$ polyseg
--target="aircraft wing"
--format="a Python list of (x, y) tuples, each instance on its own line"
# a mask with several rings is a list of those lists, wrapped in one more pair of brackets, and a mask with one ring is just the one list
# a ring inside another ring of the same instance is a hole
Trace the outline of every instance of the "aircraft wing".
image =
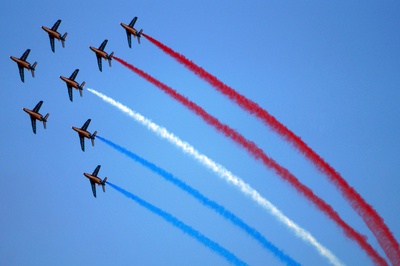
[(101, 59), (102, 59), (100, 56), (96, 55), (97, 56), (98, 66), (100, 71), (102, 71), (102, 63)]
[(74, 80), (75, 80), (76, 77), (79, 71), (79, 69), (76, 69), (71, 75), (69, 79)]
[(86, 150), (85, 149), (84, 141), (84, 137), (80, 135), (79, 136), (80, 142), (82, 151)]
[(50, 43), (52, 51), (55, 52), (54, 37), (49, 34)]
[(94, 171), (92, 175), (97, 177), (97, 175), (100, 169), (101, 165), (98, 165)]
[(36, 134), (36, 119), (32, 117), (30, 117), (31, 121), (32, 127), (34, 134)]
[(30, 52), (30, 49), (27, 49), (21, 57), (20, 59), (26, 61), (27, 58)]
[(130, 23), (129, 25), (130, 27), (134, 27), (135, 22), (136, 24), (137, 17), (134, 17)]
[(91, 179), (90, 182), (92, 189), (93, 194), (96, 199), (96, 187), (95, 184), (96, 186), (95, 181), (94, 183)]
[(88, 119), (84, 124), (81, 129), (86, 131), (89, 124), (90, 124), (91, 120), (92, 119)]
[(68, 93), (70, 101), (72, 102), (73, 101), (72, 88), (70, 85), (67, 85), (68, 89)]
[(102, 50), (103, 51), (108, 41), (107, 38), (106, 41), (105, 39), (101, 45), (100, 44), (99, 50)]
[(61, 20), (58, 20), (53, 26), (51, 29), (54, 31), (58, 31), (57, 30), (61, 22)]
[(36, 112), (37, 113), (40, 109), (43, 103), (43, 101), (39, 101), (37, 105), (36, 105), (32, 111)]
[(131, 33), (127, 30), (126, 29), (128, 44), (131, 49)]
[(18, 65), (20, 76), (20, 77), (22, 81), (23, 83), (24, 81), (24, 68), (23, 67)]

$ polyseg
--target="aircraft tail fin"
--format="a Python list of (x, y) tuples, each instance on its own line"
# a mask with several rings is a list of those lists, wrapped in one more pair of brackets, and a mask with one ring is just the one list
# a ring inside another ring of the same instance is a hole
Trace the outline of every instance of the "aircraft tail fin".
[(111, 67), (111, 61), (114, 54), (114, 52), (112, 52), (108, 57), (109, 66)]
[(32, 77), (36, 77), (35, 76), (34, 72), (37, 65), (37, 62), (35, 62), (30, 68), (32, 75)]
[(105, 191), (105, 186), (106, 184), (107, 178), (106, 176), (102, 182), (102, 187), (104, 193)]
[(95, 131), (91, 136), (92, 147), (93, 145), (94, 147), (94, 141), (97, 134), (97, 131)]
[(140, 43), (140, 38), (142, 34), (143, 30), (142, 28), (137, 35), (138, 41), (139, 45)]
[(83, 97), (83, 88), (85, 84), (85, 82), (81, 82), (83, 83), (78, 87), (79, 91), (81, 97)]
[(43, 124), (45, 129), (46, 129), (46, 125), (48, 117), (49, 117), (49, 113), (47, 113), (45, 117), (43, 119)]
[(69, 34), (67, 32), (61, 37), (62, 47), (65, 48), (65, 44), (66, 36)]

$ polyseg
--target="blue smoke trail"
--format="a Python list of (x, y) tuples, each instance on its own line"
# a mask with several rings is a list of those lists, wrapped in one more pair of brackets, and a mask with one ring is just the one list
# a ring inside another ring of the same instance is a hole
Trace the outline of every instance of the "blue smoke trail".
[(255, 229), (251, 227), (234, 214), (224, 208), (224, 207), (202, 195), (199, 191), (191, 187), (172, 175), (172, 174), (164, 170), (152, 163), (147, 161), (139, 156), (128, 150), (108, 140), (97, 135), (96, 138), (97, 138), (106, 144), (124, 154), (139, 163), (148, 168), (152, 171), (158, 174), (168, 181), (172, 183), (183, 190), (191, 195), (198, 200), (204, 205), (212, 209), (237, 226), (243, 230), (249, 235), (259, 242), (263, 247), (269, 250), (277, 257), (283, 262), (289, 265), (301, 265), (295, 261), (271, 243), (259, 232)]
[(109, 182), (105, 182), (110, 186), (127, 197), (135, 201), (143, 207), (160, 216), (165, 220), (170, 223), (174, 226), (182, 230), (183, 232), (196, 239), (207, 247), (225, 258), (233, 264), (238, 265), (248, 265), (233, 254), (218, 244), (191, 227), (185, 224), (170, 214), (162, 210), (147, 202), (135, 195)]

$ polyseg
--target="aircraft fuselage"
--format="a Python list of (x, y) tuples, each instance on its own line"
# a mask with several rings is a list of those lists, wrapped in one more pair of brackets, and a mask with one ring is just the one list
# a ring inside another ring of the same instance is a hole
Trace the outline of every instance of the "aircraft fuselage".
[(91, 174), (85, 173), (85, 172), (83, 173), (85, 177), (86, 177), (92, 181), (99, 185), (102, 185), (102, 179)]
[(25, 108), (22, 109), (32, 117), (36, 119), (36, 120), (43, 121), (42, 116), (42, 115), (29, 109)]
[(108, 59), (108, 53), (105, 52), (99, 49), (92, 46), (88, 47), (93, 51), (99, 56), (105, 59)]
[(60, 76), (61, 79), (65, 82), (72, 87), (77, 88), (75, 89), (79, 89), (79, 85), (78, 82), (77, 82), (74, 80), (72, 80), (66, 77)]
[(44, 26), (42, 26), (42, 29), (46, 31), (49, 35), (59, 40), (61, 40), (61, 34), (56, 31), (53, 30)]
[(29, 70), (29, 71), (31, 70), (31, 66), (29, 62), (26, 61), (19, 58), (13, 57), (15, 56), (10, 56), (10, 58), (18, 64), (18, 65), (23, 67)]
[(72, 126), (72, 129), (77, 132), (80, 136), (87, 137), (85, 138), (91, 139), (91, 133), (85, 130)]
[(131, 34), (135, 36), (133, 37), (136, 37), (138, 32), (135, 28), (131, 27), (130, 26), (123, 23), (120, 23), (121, 26), (125, 29)]

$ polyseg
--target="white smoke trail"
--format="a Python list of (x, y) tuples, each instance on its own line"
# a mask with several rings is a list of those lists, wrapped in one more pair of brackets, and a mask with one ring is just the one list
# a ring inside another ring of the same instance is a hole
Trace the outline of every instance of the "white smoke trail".
[(264, 198), (253, 188), (238, 177), (234, 175), (222, 165), (218, 164), (203, 154), (199, 153), (195, 148), (188, 143), (181, 140), (165, 128), (154, 123), (140, 114), (135, 112), (129, 108), (107, 96), (93, 89), (86, 89), (89, 91), (120, 110), (159, 136), (167, 140), (176, 146), (180, 148), (186, 153), (194, 158), (203, 165), (210, 169), (227, 182), (235, 186), (243, 193), (252, 199), (277, 219), (288, 227), (299, 237), (316, 248), (319, 254), (327, 258), (332, 265), (343, 265), (343, 263), (329, 250), (323, 246), (308, 232), (304, 229), (300, 227), (286, 216), (276, 207), (270, 202)]

